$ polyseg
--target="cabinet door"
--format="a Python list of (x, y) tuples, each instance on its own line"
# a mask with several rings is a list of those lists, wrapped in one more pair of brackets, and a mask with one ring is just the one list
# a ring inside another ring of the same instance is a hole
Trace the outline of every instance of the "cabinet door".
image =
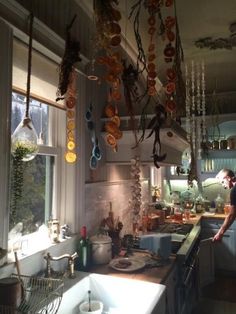
[(200, 247), (198, 258), (199, 256), (199, 282), (200, 288), (201, 288), (210, 283), (214, 281), (215, 275), (214, 256), (214, 252), (212, 240), (207, 238), (207, 231), (205, 234), (206, 238), (200, 242)]
[(174, 267), (174, 268), (164, 283), (166, 285), (167, 299), (166, 313), (169, 314), (176, 314), (176, 299), (175, 301), (176, 295), (176, 290), (177, 276), (176, 267)]
[[(214, 253), (215, 269), (231, 271), (235, 271), (236, 269), (236, 264), (235, 266), (236, 258), (236, 242), (235, 237), (236, 233), (235, 230), (227, 230), (224, 235), (222, 241), (214, 243), (213, 244)], [(203, 228), (202, 231), (201, 235), (203, 240), (204, 239), (209, 238), (215, 235), (219, 229), (213, 229)]]
[[(221, 242), (214, 243), (215, 261), (216, 269), (233, 271), (236, 270), (236, 264), (235, 266), (236, 256), (236, 250), (235, 231), (233, 230), (229, 230), (227, 231), (226, 231), (223, 237)], [(218, 230), (214, 230), (216, 234)]]

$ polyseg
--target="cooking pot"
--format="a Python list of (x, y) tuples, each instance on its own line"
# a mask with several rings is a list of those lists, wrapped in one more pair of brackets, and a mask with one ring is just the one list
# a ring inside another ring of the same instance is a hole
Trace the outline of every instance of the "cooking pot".
[(110, 262), (112, 258), (112, 240), (109, 236), (105, 235), (95, 235), (97, 236), (92, 236), (90, 239), (92, 246), (92, 260), (94, 264), (106, 264)]

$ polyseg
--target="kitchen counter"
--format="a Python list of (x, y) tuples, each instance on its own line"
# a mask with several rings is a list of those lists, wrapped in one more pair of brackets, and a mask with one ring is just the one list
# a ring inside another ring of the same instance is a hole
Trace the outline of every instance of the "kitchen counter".
[[(165, 265), (151, 268), (146, 267), (140, 270), (134, 272), (130, 272), (130, 273), (118, 271), (112, 268), (108, 265), (99, 265), (93, 266), (90, 270), (90, 272), (94, 272), (94, 273), (110, 275), (120, 277), (141, 280), (161, 284), (164, 282), (173, 268), (176, 260), (176, 257), (171, 255), (167, 262), (166, 261)], [(132, 257), (138, 258), (142, 258), (144, 255), (144, 253), (134, 253), (136, 254)]]
[[(167, 263), (163, 266), (156, 267), (150, 268), (146, 268), (133, 272), (127, 273), (129, 272), (124, 272), (118, 271), (112, 268), (108, 265), (99, 265), (93, 266), (90, 270), (90, 272), (109, 275), (126, 278), (136, 279), (156, 283), (163, 284), (173, 268), (176, 262), (176, 255), (171, 255)], [(208, 214), (197, 214), (186, 222), (192, 224), (195, 226), (199, 225), (202, 218), (206, 219), (211, 218), (216, 218), (225, 219), (226, 215), (224, 214), (219, 214), (217, 213), (213, 215), (212, 214), (206, 215)], [(132, 257), (138, 258), (142, 258), (145, 253), (137, 253)], [(170, 219), (167, 219), (166, 222), (171, 222)]]

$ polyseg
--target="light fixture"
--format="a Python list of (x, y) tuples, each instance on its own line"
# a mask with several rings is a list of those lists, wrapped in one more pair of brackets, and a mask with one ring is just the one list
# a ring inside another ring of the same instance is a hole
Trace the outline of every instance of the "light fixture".
[(31, 120), (29, 116), (30, 92), (31, 67), (32, 53), (32, 42), (33, 20), (33, 15), (31, 12), (30, 16), (29, 35), (28, 63), (27, 83), (26, 106), (25, 115), (23, 119), (17, 127), (14, 132), (11, 138), (11, 152), (13, 156), (17, 156), (19, 158), (23, 161), (28, 161), (33, 159), (37, 155), (38, 151), (38, 147), (37, 143), (38, 139), (37, 134)]

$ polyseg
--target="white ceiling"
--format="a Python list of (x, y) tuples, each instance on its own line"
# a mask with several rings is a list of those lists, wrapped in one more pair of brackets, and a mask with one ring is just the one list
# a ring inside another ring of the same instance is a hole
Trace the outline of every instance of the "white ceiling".
[[(220, 105), (220, 109), (221, 113), (236, 112), (236, 45), (231, 50), (224, 48), (213, 49), (196, 47), (195, 42), (203, 38), (210, 37), (214, 40), (221, 38), (229, 38), (232, 34), (229, 27), (232, 23), (236, 22), (236, 0), (228, 0), (224, 1), (220, 0), (176, 0), (176, 6), (180, 35), (185, 59), (185, 63), (189, 64), (191, 60), (198, 61), (204, 61), (206, 68), (206, 82), (207, 94), (211, 95), (215, 89), (217, 93), (217, 100)], [(130, 53), (130, 45), (134, 51), (137, 51), (134, 36), (132, 21), (127, 19), (132, 6), (138, 0), (119, 0), (119, 8), (122, 14), (121, 26), (123, 35), (126, 39), (128, 44), (123, 41), (123, 46)], [(162, 83), (165, 78), (164, 74), (166, 67), (163, 55), (164, 43), (158, 37), (157, 46), (157, 55), (158, 77)], [(146, 10), (142, 10), (140, 25), (140, 32), (144, 48), (148, 46), (147, 25), (147, 19)], [(81, 5), (87, 9), (85, 10), (91, 14), (92, 8), (93, 0), (77, 0), (77, 4)], [(162, 11), (164, 17), (171, 14), (166, 9)], [(208, 101), (208, 107), (212, 106), (210, 98)]]

